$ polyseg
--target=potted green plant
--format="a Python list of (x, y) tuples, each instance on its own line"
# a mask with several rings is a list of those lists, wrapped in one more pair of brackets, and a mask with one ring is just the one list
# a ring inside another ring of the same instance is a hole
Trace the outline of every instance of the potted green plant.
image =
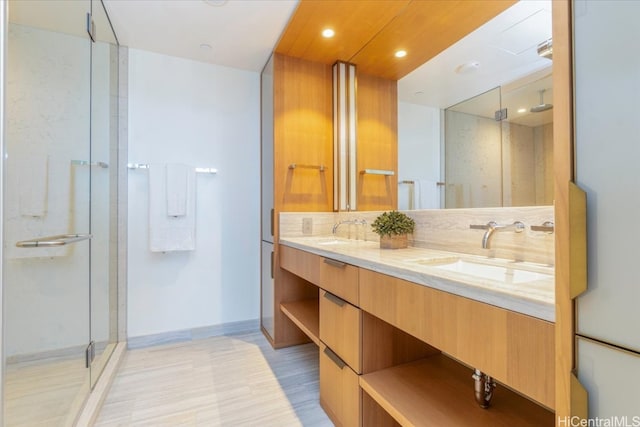
[(401, 212), (393, 211), (383, 213), (376, 218), (372, 224), (372, 230), (380, 236), (380, 247), (384, 249), (392, 249), (405, 248), (408, 246), (407, 239), (407, 235), (413, 233), (415, 226), (414, 220)]

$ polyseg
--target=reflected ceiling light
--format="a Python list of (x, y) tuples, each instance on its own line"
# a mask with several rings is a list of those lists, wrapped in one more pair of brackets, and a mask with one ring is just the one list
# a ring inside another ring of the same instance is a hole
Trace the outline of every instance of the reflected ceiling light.
[(480, 68), (480, 63), (477, 61), (471, 61), (464, 63), (455, 68), (455, 72), (458, 74), (465, 74), (473, 72)]
[(404, 50), (397, 50), (395, 53), (395, 57), (400, 58), (405, 57), (407, 54), (408, 53)]
[(523, 113), (527, 112), (527, 109), (525, 108), (520, 108), (516, 111), (519, 113)]
[(327, 28), (322, 31), (322, 36), (325, 38), (331, 38), (335, 35), (335, 31), (334, 30), (330, 28)]

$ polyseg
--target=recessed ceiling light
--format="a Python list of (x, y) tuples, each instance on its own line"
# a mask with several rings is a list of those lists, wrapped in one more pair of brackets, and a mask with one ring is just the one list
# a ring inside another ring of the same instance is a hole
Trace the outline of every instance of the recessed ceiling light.
[(322, 36), (326, 38), (331, 38), (335, 35), (335, 31), (334, 30), (330, 28), (327, 28), (322, 31)]
[(471, 61), (464, 63), (455, 68), (455, 72), (458, 74), (464, 74), (473, 72), (480, 68), (480, 63), (477, 61)]
[(527, 112), (527, 109), (525, 108), (520, 108), (516, 111), (519, 113), (523, 113)]
[(206, 43), (202, 43), (201, 45), (200, 43), (200, 49), (205, 51), (213, 49), (211, 45)]
[(400, 58), (405, 57), (407, 54), (408, 53), (404, 50), (397, 50), (395, 53), (395, 57)]

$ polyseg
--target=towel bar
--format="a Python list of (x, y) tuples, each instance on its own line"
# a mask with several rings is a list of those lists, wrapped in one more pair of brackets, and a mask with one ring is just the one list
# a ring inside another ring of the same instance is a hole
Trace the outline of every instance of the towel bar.
[[(217, 169), (213, 168), (202, 168), (196, 167), (195, 170), (196, 173), (217, 174)], [(149, 169), (149, 164), (133, 163), (128, 163), (127, 166), (130, 169)]]

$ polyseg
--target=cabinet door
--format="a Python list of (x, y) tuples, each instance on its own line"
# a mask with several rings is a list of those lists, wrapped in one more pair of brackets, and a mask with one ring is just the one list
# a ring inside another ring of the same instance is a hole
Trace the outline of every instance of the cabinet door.
[(320, 354), (320, 402), (322, 406), (336, 426), (353, 427), (361, 426), (361, 391), (359, 385), (359, 376), (344, 363), (337, 355), (321, 343)]
[(274, 290), (273, 267), (273, 244), (268, 242), (263, 241), (261, 244), (261, 324), (265, 331), (273, 338), (274, 336)]
[(273, 243), (273, 231), (274, 183), (273, 179), (274, 171), (274, 126), (273, 122), (274, 118), (273, 65), (273, 57), (269, 59), (262, 72), (261, 79), (261, 213), (262, 223), (261, 230), (262, 240)]
[(321, 340), (328, 346), (356, 372), (361, 374), (361, 333), (362, 315), (360, 309), (352, 305), (328, 292), (321, 290), (320, 293), (321, 297), (319, 302), (320, 308), (319, 332)]
[[(579, 334), (640, 352), (640, 337), (637, 327), (640, 322), (640, 312), (637, 308), (638, 296), (638, 242), (640, 238), (640, 227), (637, 222), (640, 215), (640, 170), (637, 165), (640, 154), (640, 146), (637, 142), (640, 129), (636, 104), (640, 88), (640, 56), (629, 52), (637, 52), (637, 43), (640, 33), (637, 18), (640, 14), (640, 3), (624, 1), (576, 1), (574, 38), (575, 42), (575, 65), (576, 173), (578, 185), (587, 192), (588, 276), (588, 291), (577, 299), (578, 322), (577, 327)], [(594, 46), (607, 46), (602, 49), (594, 49)]]
[(589, 418), (609, 419), (613, 417), (620, 419), (626, 418), (626, 422), (617, 425), (640, 426), (640, 411), (639, 407), (640, 391), (640, 355), (622, 350), (586, 339), (578, 338), (577, 342), (578, 364), (578, 376), (580, 381), (587, 390), (589, 399)]

